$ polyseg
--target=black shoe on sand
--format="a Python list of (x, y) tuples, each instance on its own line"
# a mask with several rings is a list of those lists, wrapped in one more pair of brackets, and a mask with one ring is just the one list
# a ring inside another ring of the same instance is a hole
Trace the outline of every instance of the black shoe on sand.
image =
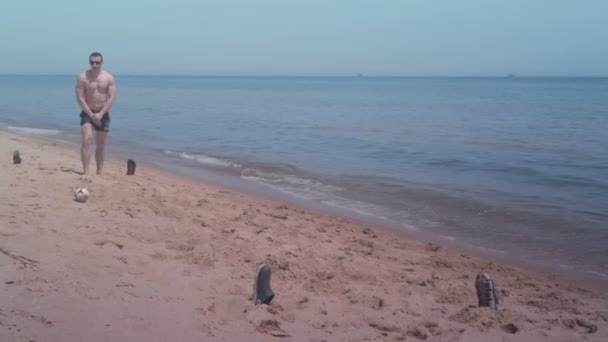
[(254, 285), (253, 296), (252, 300), (255, 305), (262, 304), (269, 305), (273, 299), (275, 295), (272, 290), (270, 286), (271, 276), (271, 268), (269, 264), (263, 263), (257, 268), (254, 280)]
[(484, 273), (479, 273), (476, 278), (475, 284), (477, 293), (479, 307), (489, 307), (497, 311), (498, 305), (498, 298), (496, 294), (496, 290), (493, 281), (488, 274)]
[(136, 168), (136, 164), (134, 160), (130, 159), (128, 159), (127, 164), (127, 175), (134, 175), (135, 173)]
[(18, 150), (15, 150), (13, 154), (13, 163), (16, 164), (20, 164), (21, 162), (22, 161)]

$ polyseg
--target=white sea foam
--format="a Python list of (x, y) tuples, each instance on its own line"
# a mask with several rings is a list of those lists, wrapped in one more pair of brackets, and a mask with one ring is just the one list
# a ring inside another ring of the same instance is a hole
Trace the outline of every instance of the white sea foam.
[(265, 184), (273, 184), (276, 188), (291, 189), (301, 193), (307, 193), (311, 195), (323, 195), (342, 190), (342, 188), (338, 186), (321, 183), (321, 182), (293, 175), (285, 174), (274, 172), (266, 172), (251, 168), (246, 168), (241, 171), (241, 178)]
[(214, 157), (201, 154), (193, 153), (172, 151), (168, 150), (164, 150), (163, 153), (170, 155), (175, 155), (187, 160), (195, 161), (201, 164), (215, 167), (232, 168), (238, 169), (242, 166), (238, 163), (233, 162)]
[(603, 273), (594, 271), (589, 271), (588, 273), (598, 276), (602, 278), (608, 278), (608, 274)]
[(418, 227), (415, 226), (407, 223), (402, 222), (401, 225), (404, 229), (406, 229), (410, 231), (417, 231), (419, 230)]
[(321, 200), (325, 198), (334, 191), (338, 190), (341, 188), (330, 185), (326, 185), (320, 182), (300, 177), (271, 172), (265, 172), (252, 168), (246, 168), (241, 171), (241, 179), (252, 181), (270, 187), (275, 190), (290, 194), (299, 198), (311, 200)]
[(507, 254), (507, 251), (498, 249), (490, 248), (479, 245), (474, 245), (470, 243), (464, 243), (464, 245), (468, 246), (475, 249), (483, 251), (487, 253), (500, 254), (502, 255)]
[(389, 222), (393, 224), (400, 225), (404, 228), (411, 231), (417, 230), (417, 228), (411, 225), (393, 220), (386, 216), (386, 212), (382, 207), (367, 203), (343, 197), (337, 193), (345, 189), (339, 186), (326, 184), (318, 181), (293, 175), (269, 172), (264, 172), (251, 168), (246, 168), (241, 171), (241, 179), (252, 181), (297, 198), (316, 202), (343, 211), (349, 211), (358, 215), (367, 216), (377, 220)]
[(52, 129), (45, 129), (30, 127), (24, 127), (8, 126), (7, 129), (14, 132), (22, 134), (39, 135), (56, 135), (60, 133), (61, 133), (61, 131)]

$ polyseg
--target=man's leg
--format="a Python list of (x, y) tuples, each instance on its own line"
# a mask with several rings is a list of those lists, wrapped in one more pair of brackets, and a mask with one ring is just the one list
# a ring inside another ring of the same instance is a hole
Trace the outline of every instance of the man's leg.
[(100, 131), (96, 131), (96, 150), (95, 155), (97, 167), (97, 174), (101, 174), (103, 168), (105, 144), (108, 133), (109, 132)]
[(81, 156), (83, 167), (83, 173), (87, 175), (89, 167), (91, 157), (90, 146), (92, 142), (92, 127), (90, 123), (85, 123), (81, 125), (82, 139), (81, 152)]

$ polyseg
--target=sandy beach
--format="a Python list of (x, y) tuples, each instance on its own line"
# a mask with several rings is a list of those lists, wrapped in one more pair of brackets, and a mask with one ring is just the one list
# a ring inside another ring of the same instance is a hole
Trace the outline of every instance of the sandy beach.
[[(126, 160), (107, 159), (104, 175), (81, 175), (79, 149), (0, 131), (0, 183), (2, 187), (0, 213), (0, 341), (434, 341), (605, 341), (608, 335), (608, 297), (606, 291), (591, 290), (559, 277), (530, 271), (470, 255), (439, 245), (420, 241), (336, 216), (296, 207), (260, 196), (247, 194), (162, 171), (139, 162), (135, 176), (126, 176)], [(276, 296), (271, 305), (254, 306), (250, 301), (254, 272), (260, 261), (272, 265), (272, 286)], [(476, 273), (485, 271), (494, 278), (500, 300), (499, 309), (478, 308), (474, 285)], [(72, 195), (75, 187), (87, 187), (91, 196), (86, 203), (75, 202)], [(12, 164), (12, 151), (19, 150), (24, 162)]]

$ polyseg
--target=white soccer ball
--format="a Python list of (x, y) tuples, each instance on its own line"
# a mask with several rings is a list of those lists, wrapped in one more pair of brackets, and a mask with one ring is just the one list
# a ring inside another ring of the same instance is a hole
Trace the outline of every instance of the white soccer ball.
[(74, 191), (75, 200), (79, 202), (86, 202), (88, 198), (89, 194), (88, 190), (85, 188), (79, 187)]

